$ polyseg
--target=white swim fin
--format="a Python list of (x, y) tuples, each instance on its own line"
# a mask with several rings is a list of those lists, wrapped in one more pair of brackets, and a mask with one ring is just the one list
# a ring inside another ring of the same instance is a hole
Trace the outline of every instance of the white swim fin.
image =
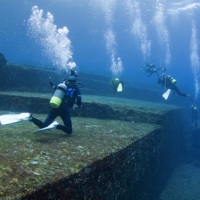
[(59, 126), (59, 122), (57, 121), (52, 122), (49, 126), (43, 128), (36, 131), (35, 130), (35, 134), (37, 132), (41, 132), (46, 130), (53, 129), (57, 127), (58, 124)]
[(171, 90), (172, 89), (169, 89), (162, 95), (165, 100), (167, 100), (170, 94)]
[(117, 88), (117, 92), (122, 92), (123, 88), (122, 84), (120, 82)]
[(31, 114), (29, 113), (22, 113), (18, 114), (11, 114), (1, 115), (0, 118), (0, 124), (3, 125), (10, 124), (22, 121), (29, 120), (31, 116)]

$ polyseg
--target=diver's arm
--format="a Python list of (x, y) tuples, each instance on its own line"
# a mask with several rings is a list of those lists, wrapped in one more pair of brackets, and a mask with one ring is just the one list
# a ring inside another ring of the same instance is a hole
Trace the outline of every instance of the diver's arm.
[(51, 78), (50, 76), (49, 78), (49, 82), (50, 86), (54, 89), (56, 89), (56, 86), (52, 83)]
[(50, 81), (49, 83), (52, 88), (55, 89), (56, 89), (56, 86)]
[(55, 88), (55, 85), (50, 81), (49, 83), (52, 88)]
[(76, 104), (79, 106), (77, 107), (82, 107), (82, 101), (81, 92), (79, 88), (77, 86), (77, 93)]

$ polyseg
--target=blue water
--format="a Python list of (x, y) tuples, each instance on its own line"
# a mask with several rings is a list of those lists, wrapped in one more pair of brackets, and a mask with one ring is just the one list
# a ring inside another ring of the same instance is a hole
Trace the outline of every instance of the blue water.
[[(102, 73), (111, 76), (118, 76), (125, 80), (130, 85), (139, 86), (143, 85), (153, 88), (158, 88), (156, 77), (153, 76), (148, 78), (146, 74), (140, 72), (140, 69), (146, 62), (153, 63), (158, 66), (163, 66), (167, 68), (167, 72), (176, 78), (177, 84), (184, 92), (189, 93), (196, 99), (199, 99), (200, 63), (199, 59), (200, 53), (199, 48), (200, 2), (189, 0), (185, 1), (175, 0), (125, 0), (121, 1), (115, 0), (32, 0), (0, 0), (0, 52), (2, 52), (10, 63), (33, 65), (41, 66), (46, 68), (53, 67), (57, 69), (64, 68), (78, 67), (78, 70), (83, 72)], [(44, 12), (40, 18), (42, 26), (38, 33), (36, 27), (36, 21), (40, 19), (33, 12), (33, 6), (38, 11)], [(48, 21), (47, 12), (50, 13), (52, 21)], [(44, 23), (45, 20), (49, 23), (45, 30)], [(31, 16), (35, 21), (31, 24), (30, 22)], [(63, 35), (59, 33), (59, 29), (63, 31)]]

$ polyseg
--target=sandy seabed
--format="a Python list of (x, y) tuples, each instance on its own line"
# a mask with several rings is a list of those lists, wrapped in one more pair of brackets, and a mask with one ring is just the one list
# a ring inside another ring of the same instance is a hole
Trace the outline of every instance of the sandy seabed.
[(160, 197), (159, 200), (200, 200), (200, 167), (199, 163), (190, 163), (188, 164), (184, 164), (175, 169), (167, 184)]

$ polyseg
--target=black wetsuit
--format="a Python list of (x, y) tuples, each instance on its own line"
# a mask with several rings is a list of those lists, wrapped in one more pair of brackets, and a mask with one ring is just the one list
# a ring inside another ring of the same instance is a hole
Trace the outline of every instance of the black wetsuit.
[(157, 68), (156, 70), (155, 65), (145, 64), (147, 65), (143, 66), (143, 68), (141, 70), (146, 72), (150, 74), (149, 75), (150, 77), (152, 74), (157, 72)]
[(188, 95), (184, 93), (180, 92), (180, 91), (176, 85), (174, 85), (176, 84), (172, 82), (173, 78), (171, 76), (167, 76), (165, 75), (161, 77), (158, 79), (158, 84), (162, 84), (160, 85), (164, 88), (170, 89), (177, 93), (178, 95), (188, 97)]
[(161, 70), (162, 70), (163, 72), (167, 70), (163, 67), (155, 67), (155, 65), (153, 64), (147, 64), (142, 67), (144, 68), (141, 68), (141, 71), (147, 72), (149, 75), (148, 76), (149, 78), (152, 74), (156, 73), (157, 75), (158, 76), (159, 76), (158, 71)]
[(78, 107), (81, 107), (81, 94), (80, 90), (76, 84), (74, 83), (69, 83), (67, 86), (68, 88), (62, 103), (59, 108), (51, 108), (49, 113), (45, 121), (43, 122), (39, 120), (34, 117), (29, 121), (31, 121), (37, 126), (40, 128), (43, 128), (48, 126), (53, 122), (56, 117), (60, 116), (65, 126), (61, 125), (57, 125), (57, 127), (56, 128), (70, 134), (72, 133), (72, 125), (70, 113), (70, 110), (74, 105), (76, 103)]

